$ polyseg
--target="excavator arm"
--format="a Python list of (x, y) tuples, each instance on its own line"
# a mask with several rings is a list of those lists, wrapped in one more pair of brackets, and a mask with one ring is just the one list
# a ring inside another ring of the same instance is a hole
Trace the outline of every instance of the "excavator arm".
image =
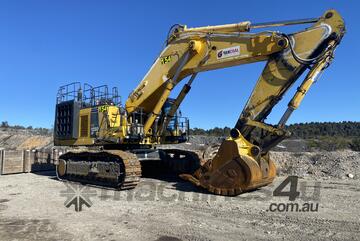
[[(144, 78), (138, 86), (130, 95), (126, 103), (126, 108), (129, 114), (139, 108), (142, 108), (144, 112), (149, 114), (144, 126), (144, 132), (148, 135), (152, 135), (151, 128), (155, 119), (159, 114), (163, 105), (173, 89), (181, 80), (190, 75), (192, 76), (185, 88), (189, 90), (190, 85), (197, 73), (204, 71), (224, 68), (249, 63), (267, 60), (270, 55), (279, 52), (287, 46), (286, 38), (275, 32), (267, 32), (255, 34), (241, 34), (238, 32), (226, 32), (227, 28), (225, 26), (222, 33), (213, 31), (209, 33), (202, 28), (194, 29), (188, 29), (180, 26), (174, 29), (172, 35), (169, 37), (167, 45)], [(240, 26), (244, 26), (244, 30), (248, 28), (249, 22), (237, 24)]]
[[(161, 143), (161, 137), (171, 118), (189, 91), (192, 83), (199, 72), (224, 68), (262, 61), (267, 61), (266, 65), (259, 78), (246, 105), (229, 137), (222, 143), (219, 150), (213, 159), (208, 160), (203, 166), (192, 175), (182, 175), (183, 178), (214, 193), (224, 195), (235, 195), (271, 183), (276, 175), (275, 165), (269, 156), (269, 150), (290, 134), (283, 128), (291, 114), (300, 104), (306, 93), (322, 72), (331, 62), (335, 50), (345, 32), (344, 22), (339, 14), (334, 10), (328, 10), (320, 18), (260, 24), (253, 25), (249, 22), (196, 28), (188, 28), (179, 24), (172, 28), (168, 37), (166, 46), (136, 89), (130, 95), (126, 103), (126, 109), (130, 114), (140, 108), (147, 114), (144, 126), (144, 135), (150, 137), (156, 137)], [(308, 69), (307, 75), (298, 88), (282, 118), (276, 126), (270, 125), (264, 122), (273, 108), (296, 81)], [(191, 76), (180, 92), (167, 115), (157, 122), (164, 104), (175, 86), (187, 76)], [(313, 25), (303, 30), (289, 35), (275, 31), (266, 31), (255, 33), (248, 33), (255, 29), (285, 26), (305, 23)]]

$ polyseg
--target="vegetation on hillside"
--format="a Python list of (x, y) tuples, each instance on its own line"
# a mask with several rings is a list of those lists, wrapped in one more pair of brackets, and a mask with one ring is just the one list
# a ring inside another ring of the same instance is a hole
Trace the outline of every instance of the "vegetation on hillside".
[[(292, 124), (287, 126), (286, 129), (290, 131), (292, 134), (291, 138), (298, 139), (303, 139), (307, 140), (309, 148), (326, 150), (330, 151), (334, 150), (350, 148), (356, 151), (360, 151), (360, 122), (342, 121), (344, 122), (316, 122), (306, 123)], [(229, 135), (230, 129), (229, 127), (222, 128), (216, 127), (211, 129), (206, 130), (199, 128), (194, 128), (190, 130), (190, 134), (195, 135), (204, 135), (225, 136)]]
[(7, 130), (5, 129), (22, 130), (26, 130), (34, 134), (40, 135), (44, 135), (47, 136), (52, 135), (52, 129), (45, 128), (39, 127), (34, 128), (31, 126), (26, 127), (19, 125), (9, 125), (7, 121), (2, 121), (0, 127), (1, 128)]
[(295, 138), (309, 139), (314, 138), (318, 138), (319, 136), (336, 137), (360, 137), (360, 122), (355, 122), (345, 121), (343, 122), (322, 122), (324, 123), (316, 122), (307, 123), (293, 124), (288, 126), (287, 129), (293, 133), (292, 137)]

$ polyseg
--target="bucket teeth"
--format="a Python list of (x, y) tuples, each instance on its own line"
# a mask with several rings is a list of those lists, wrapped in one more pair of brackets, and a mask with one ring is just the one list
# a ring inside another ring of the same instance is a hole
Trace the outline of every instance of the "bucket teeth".
[(181, 174), (178, 176), (184, 180), (189, 181), (196, 186), (200, 186), (201, 185), (199, 180), (193, 176), (189, 174)]

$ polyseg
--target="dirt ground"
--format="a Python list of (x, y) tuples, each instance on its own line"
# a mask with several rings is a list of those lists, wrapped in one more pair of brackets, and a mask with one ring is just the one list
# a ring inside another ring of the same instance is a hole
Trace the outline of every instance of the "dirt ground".
[[(360, 239), (360, 179), (323, 179), (319, 181), (309, 177), (299, 179), (300, 196), (292, 202), (286, 197), (273, 197), (272, 192), (286, 177), (278, 177), (273, 184), (264, 188), (232, 198), (226, 198), (205, 193), (174, 176), (163, 176), (159, 178), (145, 177), (135, 190), (118, 192), (92, 187), (83, 189), (80, 194), (91, 201), (90, 207), (83, 205), (81, 212), (76, 212), (74, 204), (68, 208), (63, 204), (73, 195), (65, 184), (55, 179), (52, 173), (24, 174), (0, 176), (0, 240), (159, 240), (163, 241), (194, 240), (353, 240)], [(289, 210), (281, 212), (280, 208), (273, 212), (269, 210), (271, 203), (297, 203), (301, 206), (305, 203), (318, 204), (317, 212), (297, 212)], [(73, 183), (70, 187), (76, 187)]]

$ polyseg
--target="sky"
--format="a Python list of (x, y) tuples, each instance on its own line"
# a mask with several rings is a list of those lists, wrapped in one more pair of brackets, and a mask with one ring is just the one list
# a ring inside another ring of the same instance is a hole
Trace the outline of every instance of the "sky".
[[(319, 121), (360, 121), (360, 80), (358, 76), (360, 49), (360, 23), (359, 18), (360, 2), (355, 0), (349, 1), (322, 0), (316, 1), (256, 1), (133, 1), (119, 1), (63, 0), (59, 1), (15, 0), (0, 0), (0, 121), (7, 121), (11, 124), (38, 127), (49, 127), (53, 126), (56, 94), (58, 86), (77, 81), (95, 86), (105, 84), (118, 87), (124, 101), (141, 80), (161, 51), (168, 31), (171, 25), (178, 23), (193, 27), (241, 22), (249, 20), (253, 23), (319, 17), (328, 9), (335, 8), (345, 18), (347, 32), (335, 54), (335, 59), (319, 80), (310, 90), (299, 109), (293, 113), (288, 123)], [(181, 107), (182, 114), (189, 117), (192, 127), (208, 128), (228, 126), (233, 128), (265, 64), (259, 63), (200, 73), (194, 82), (191, 90)], [(278, 122), (296, 88), (302, 80), (300, 79), (268, 118), (267, 122), (274, 124)], [(307, 27), (300, 25), (295, 27), (279, 29), (287, 33)]]

